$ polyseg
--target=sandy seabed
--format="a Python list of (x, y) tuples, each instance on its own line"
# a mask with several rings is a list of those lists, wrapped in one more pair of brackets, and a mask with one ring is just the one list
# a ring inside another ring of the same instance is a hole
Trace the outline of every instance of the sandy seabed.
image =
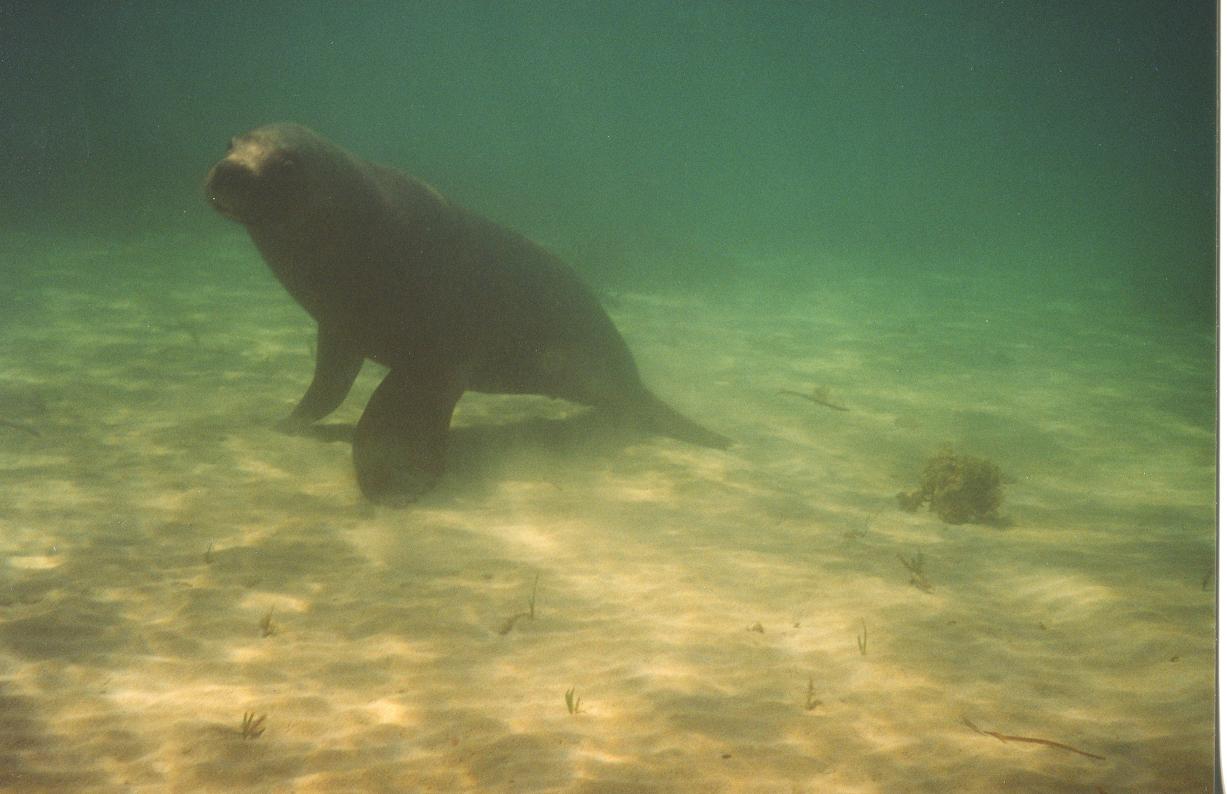
[[(0, 788), (13, 791), (1208, 792), (1213, 758), (1215, 475), (1213, 336), (1171, 332), (1126, 310), (1106, 291), (1033, 304), (992, 284), (919, 277), (906, 286), (867, 276), (837, 278), (822, 289), (731, 288), (727, 293), (685, 297), (619, 292), (607, 304), (655, 390), (687, 414), (738, 441), (728, 453), (600, 429), (582, 409), (540, 399), (466, 395), (457, 412), (449, 473), (436, 491), (406, 510), (370, 506), (358, 497), (346, 439), (380, 373), (369, 364), (352, 396), (316, 437), (289, 437), (272, 430), (310, 380), (313, 325), (264, 271), (242, 235), (133, 243), (10, 236), (0, 254), (15, 272), (0, 289), (0, 715)], [(1001, 523), (947, 525), (931, 512), (901, 512), (894, 494), (916, 486), (922, 461), (944, 445), (997, 462), (1009, 477)], [(837, 412), (785, 393), (818, 386), (850, 410)], [(902, 563), (921, 555), (927, 592)]]

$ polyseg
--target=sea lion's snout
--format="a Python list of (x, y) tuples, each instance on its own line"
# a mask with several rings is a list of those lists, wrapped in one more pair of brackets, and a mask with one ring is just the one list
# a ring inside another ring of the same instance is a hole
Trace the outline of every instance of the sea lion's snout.
[(210, 169), (205, 182), (206, 199), (223, 216), (244, 223), (252, 223), (264, 217), (275, 202), (274, 196), (283, 188), (287, 173), (287, 155), (254, 132), (231, 139), (225, 156)]
[(224, 216), (239, 221), (243, 221), (243, 210), (248, 203), (244, 199), (252, 194), (257, 182), (257, 176), (250, 166), (228, 157), (221, 160), (210, 169), (205, 185), (206, 198), (217, 211)]

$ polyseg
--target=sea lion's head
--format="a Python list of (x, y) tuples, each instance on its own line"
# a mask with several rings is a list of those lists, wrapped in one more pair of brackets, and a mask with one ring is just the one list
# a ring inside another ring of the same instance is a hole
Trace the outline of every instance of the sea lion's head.
[(270, 124), (232, 138), (225, 156), (210, 169), (205, 184), (206, 199), (221, 215), (249, 226), (292, 220), (307, 221), (324, 205), (335, 199), (336, 170), (349, 162), (346, 153), (309, 129), (296, 124)]

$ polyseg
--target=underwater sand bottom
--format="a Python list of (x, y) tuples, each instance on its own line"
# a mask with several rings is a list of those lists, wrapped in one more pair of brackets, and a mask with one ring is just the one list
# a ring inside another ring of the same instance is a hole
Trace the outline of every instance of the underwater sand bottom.
[[(882, 792), (1200, 791), (1212, 771), (1214, 472), (1213, 393), (1204, 338), (1171, 336), (1105, 302), (1089, 321), (1090, 296), (1011, 309), (935, 279), (908, 288), (862, 276), (787, 295), (742, 284), (728, 294), (686, 298), (619, 292), (608, 303), (652, 387), (684, 412), (739, 442), (727, 453), (602, 429), (582, 410), (547, 400), (467, 395), (458, 410), (449, 472), (439, 489), (405, 511), (373, 507), (358, 498), (345, 439), (379, 373), (371, 366), (322, 439), (285, 437), (269, 428), (297, 399), (310, 374), (312, 327), (235, 236), (206, 251), (158, 240), (124, 247), (75, 241), (13, 240), (5, 256), (30, 266), (4, 296), (14, 302), (0, 356), (0, 553), (0, 788), (15, 790)], [(995, 461), (1008, 476), (1000, 525), (946, 525), (930, 512), (901, 512), (894, 494), (915, 488), (922, 461), (944, 445)], [(840, 412), (784, 393), (817, 387), (850, 410)]]

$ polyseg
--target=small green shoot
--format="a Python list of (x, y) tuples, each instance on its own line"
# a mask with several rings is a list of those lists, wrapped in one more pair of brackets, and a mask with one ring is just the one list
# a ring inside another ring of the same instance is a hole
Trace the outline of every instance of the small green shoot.
[(569, 714), (574, 715), (580, 713), (581, 705), (581, 698), (575, 694), (575, 688), (573, 687), (566, 691), (565, 696), (565, 703)]
[(207, 565), (211, 565), (214, 561), (213, 552), (214, 544), (211, 542), (203, 556), (204, 563)]
[(821, 701), (817, 698), (813, 680), (811, 675), (808, 681), (805, 703), (805, 711), (813, 711), (817, 706), (821, 705)]
[(857, 637), (857, 643), (860, 655), (865, 656), (867, 653), (867, 626), (863, 618), (862, 621), (862, 628)]
[(257, 717), (254, 712), (245, 712), (241, 725), (240, 734), (244, 740), (251, 739), (255, 739), (262, 735), (265, 730), (264, 723), (267, 715), (261, 715)]
[(528, 610), (516, 613), (511, 616), (502, 624), (498, 630), (498, 635), (505, 635), (509, 633), (520, 619), (535, 620), (535, 605), (538, 585), (540, 574), (538, 573), (535, 577), (528, 601)]

